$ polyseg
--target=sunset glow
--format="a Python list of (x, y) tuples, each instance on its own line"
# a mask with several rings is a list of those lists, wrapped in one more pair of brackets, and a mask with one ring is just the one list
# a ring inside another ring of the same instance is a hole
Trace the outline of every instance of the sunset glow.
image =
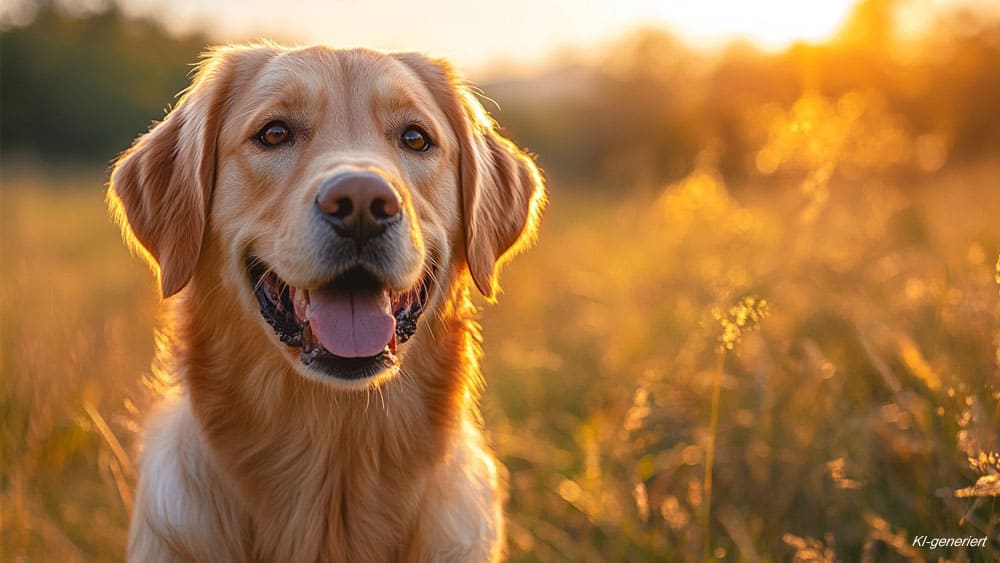
[(697, 46), (714, 47), (735, 39), (747, 39), (768, 50), (781, 49), (796, 41), (818, 41), (830, 36), (843, 22), (857, 0), (829, 0), (822, 2), (797, 2), (790, 0), (763, 0), (756, 2), (709, 0), (700, 2), (593, 0), (584, 3), (566, 0), (515, 0), (497, 3), (470, 3), (459, 0), (441, 0), (419, 3), (390, 0), (370, 3), (326, 2), (315, 0), (297, 2), (276, 10), (273, 3), (260, 0), (205, 2), (198, 0), (125, 0), (124, 5), (130, 13), (152, 15), (176, 31), (203, 28), (217, 41), (240, 41), (262, 35), (286, 42), (327, 43), (340, 46), (361, 45), (386, 49), (416, 49), (444, 55), (469, 68), (502, 61), (530, 64), (550, 56), (555, 50), (567, 48), (583, 51), (615, 39), (627, 30), (642, 26), (665, 27)]
[(780, 49), (796, 41), (817, 42), (830, 37), (844, 21), (857, 0), (830, 0), (822, 2), (799, 2), (792, 0), (761, 0), (754, 2), (736, 2), (720, 0), (703, 2), (669, 2), (657, 3), (662, 15), (662, 22), (674, 27), (683, 35), (696, 41), (707, 42), (725, 41), (736, 38), (747, 38), (765, 49)]

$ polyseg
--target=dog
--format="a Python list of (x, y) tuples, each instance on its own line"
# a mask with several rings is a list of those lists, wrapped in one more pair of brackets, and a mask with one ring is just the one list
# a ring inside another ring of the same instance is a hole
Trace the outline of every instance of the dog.
[(176, 107), (116, 159), (111, 174), (107, 199), (129, 245), (148, 260), (156, 275), (169, 313), (157, 360), (178, 384), (159, 403), (146, 422), (128, 548), (129, 561), (262, 561), (285, 562), (494, 561), (504, 557), (505, 533), (495, 459), (485, 443), (476, 403), (483, 384), (478, 368), (479, 338), (472, 292), (496, 301), (498, 266), (533, 241), (545, 198), (543, 180), (532, 158), (503, 136), (474, 94), (447, 62), (419, 54), (315, 46), (295, 49), (262, 43), (215, 48), (206, 53)]

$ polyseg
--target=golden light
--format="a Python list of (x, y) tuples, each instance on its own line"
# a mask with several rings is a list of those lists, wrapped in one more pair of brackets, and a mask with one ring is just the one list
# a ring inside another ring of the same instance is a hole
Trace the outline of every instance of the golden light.
[(682, 34), (700, 42), (721, 42), (737, 37), (748, 39), (766, 49), (781, 49), (797, 41), (818, 42), (831, 37), (843, 23), (858, 0), (825, 0), (821, 2), (805, 2), (793, 0), (759, 0), (752, 2), (742, 2), (722, 0), (711, 0), (700, 2), (669, 2), (658, 6), (662, 18), (675, 26)]
[(324, 0), (305, 0), (289, 4), (288, 9), (276, 10), (270, 0), (224, 0), (212, 3), (199, 0), (119, 0), (127, 13), (156, 17), (174, 31), (209, 29), (214, 42), (241, 41), (254, 37), (267, 36), (287, 42), (318, 42), (346, 46), (360, 45), (391, 50), (421, 50), (448, 57), (466, 69), (498, 59), (523, 63), (543, 60), (558, 47), (592, 47), (612, 40), (632, 28), (646, 26), (663, 26), (694, 43), (705, 46), (720, 45), (742, 36), (769, 50), (779, 50), (796, 41), (817, 42), (832, 36), (859, 0), (823, 0), (818, 2), (787, 0), (590, 0), (580, 3), (569, 0), (510, 0), (503, 2), (476, 3), (463, 0), (433, 0), (417, 3), (406, 0), (381, 0), (377, 2), (331, 2)]

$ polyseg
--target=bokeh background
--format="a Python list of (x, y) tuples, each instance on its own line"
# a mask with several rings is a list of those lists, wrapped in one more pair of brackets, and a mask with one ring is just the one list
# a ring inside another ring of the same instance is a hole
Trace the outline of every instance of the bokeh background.
[[(850, 0), (823, 2), (515, 1), (488, 6), (470, 2), (301, 3), (134, 0), (7, 1), (0, 8), (0, 425), (0, 559), (7, 561), (112, 561), (122, 559), (135, 474), (137, 431), (157, 389), (150, 369), (159, 307), (156, 286), (146, 267), (129, 254), (103, 208), (107, 164), (172, 103), (204, 45), (256, 38), (423, 50), (453, 58), (492, 101), (486, 104), (511, 138), (536, 153), (552, 194), (538, 245), (505, 269), (500, 305), (484, 308), (486, 394), (482, 404), (489, 436), (505, 467), (510, 556), (513, 561), (996, 561), (1000, 556), (1000, 80), (1000, 7), (996, 3), (929, 0)], [(983, 548), (931, 548), (912, 545), (915, 536), (988, 538)]]

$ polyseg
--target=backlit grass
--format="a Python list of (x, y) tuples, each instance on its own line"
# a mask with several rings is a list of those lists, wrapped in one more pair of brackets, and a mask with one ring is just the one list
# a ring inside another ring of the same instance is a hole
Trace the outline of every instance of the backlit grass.
[[(728, 186), (707, 160), (682, 182), (630, 196), (628, 186), (609, 186), (602, 196), (555, 184), (538, 245), (506, 267), (499, 306), (484, 309), (487, 390), (482, 406), (492, 442), (507, 470), (510, 557), (517, 561), (690, 561), (708, 557), (747, 561), (936, 559), (994, 561), (1000, 556), (1000, 508), (988, 481), (997, 471), (1000, 388), (1000, 273), (1000, 195), (995, 184), (1000, 165), (985, 163), (908, 176), (823, 177), (823, 197), (794, 177), (777, 177), (766, 186)], [(79, 172), (56, 175), (7, 174), (2, 181), (2, 334), (2, 559), (46, 561), (120, 560), (124, 549), (138, 423), (151, 398), (143, 383), (152, 355), (157, 290), (147, 269), (125, 249), (104, 210), (101, 172)], [(910, 545), (915, 535), (989, 537), (987, 548), (923, 550)]]

